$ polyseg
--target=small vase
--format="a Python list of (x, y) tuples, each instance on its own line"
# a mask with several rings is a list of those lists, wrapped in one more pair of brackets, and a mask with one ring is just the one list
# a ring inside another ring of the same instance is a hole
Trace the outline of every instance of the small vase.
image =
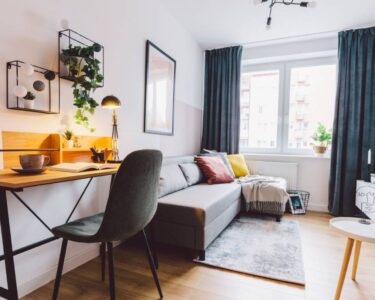
[(67, 143), (67, 147), (68, 149), (72, 149), (74, 145), (74, 141), (72, 140), (68, 140)]
[(24, 99), (24, 108), (29, 109), (33, 109), (34, 107), (34, 100), (28, 100)]

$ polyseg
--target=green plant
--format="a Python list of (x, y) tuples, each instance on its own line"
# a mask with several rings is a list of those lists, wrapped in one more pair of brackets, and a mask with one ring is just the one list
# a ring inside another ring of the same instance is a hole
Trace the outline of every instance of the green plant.
[(62, 135), (64, 139), (68, 141), (71, 140), (72, 140), (73, 136), (73, 131), (68, 129), (66, 129), (63, 134), (64, 135)]
[(28, 91), (26, 95), (24, 97), (25, 100), (34, 100), (36, 97), (32, 92)]
[(316, 128), (315, 132), (312, 137), (313, 140), (320, 146), (325, 147), (329, 145), (332, 141), (332, 130), (327, 130), (325, 126), (321, 123), (318, 123), (318, 127)]
[[(73, 86), (73, 92), (74, 104), (77, 108), (76, 112), (74, 116), (77, 124), (82, 125), (87, 128), (89, 128), (89, 119), (87, 114), (94, 114), (95, 109), (98, 105), (97, 101), (90, 94), (95, 91), (98, 86), (102, 83), (104, 78), (100, 71), (100, 61), (94, 57), (94, 53), (101, 51), (101, 46), (95, 42), (92, 46), (74, 46), (70, 45), (68, 49), (62, 49), (61, 60), (68, 69), (72, 80), (74, 81)], [(90, 131), (94, 131), (94, 128), (90, 128)]]

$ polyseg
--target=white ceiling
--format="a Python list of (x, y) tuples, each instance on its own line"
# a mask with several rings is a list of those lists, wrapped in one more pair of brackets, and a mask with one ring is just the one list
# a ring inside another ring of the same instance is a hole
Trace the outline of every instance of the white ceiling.
[(318, 33), (322, 33), (371, 25), (375, 25), (375, 0), (316, 0), (317, 8), (304, 8), (296, 6), (275, 5), (272, 16), (272, 26), (271, 30), (266, 30), (265, 25), (269, 10), (267, 4), (254, 6), (253, 0), (161, 0), (176, 18), (178, 18), (204, 49), (237, 44), (243, 44)]

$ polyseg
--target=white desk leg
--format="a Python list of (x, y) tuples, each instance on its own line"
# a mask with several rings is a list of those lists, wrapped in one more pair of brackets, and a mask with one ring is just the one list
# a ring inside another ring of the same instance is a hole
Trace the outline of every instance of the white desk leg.
[(356, 280), (356, 275), (358, 267), (358, 264), (360, 253), (362, 242), (363, 241), (356, 240), (355, 246), (354, 259), (353, 263), (352, 276), (351, 275), (352, 280)]
[(350, 238), (347, 239), (347, 240), (345, 252), (343, 260), (340, 274), (338, 282), (334, 299), (337, 300), (341, 299), (340, 298), (341, 293), (347, 270), (350, 259), (351, 254), (354, 242), (354, 240)]

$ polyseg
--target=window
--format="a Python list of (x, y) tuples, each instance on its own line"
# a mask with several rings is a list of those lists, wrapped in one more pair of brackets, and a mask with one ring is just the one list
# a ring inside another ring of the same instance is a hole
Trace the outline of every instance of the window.
[(307, 61), (291, 62), (281, 64), (249, 66), (243, 68), (241, 79), (241, 118), (240, 147), (242, 151), (265, 153), (311, 153), (311, 137), (319, 122), (331, 129), (333, 125), (336, 85), (336, 63), (334, 59), (316, 59)]

